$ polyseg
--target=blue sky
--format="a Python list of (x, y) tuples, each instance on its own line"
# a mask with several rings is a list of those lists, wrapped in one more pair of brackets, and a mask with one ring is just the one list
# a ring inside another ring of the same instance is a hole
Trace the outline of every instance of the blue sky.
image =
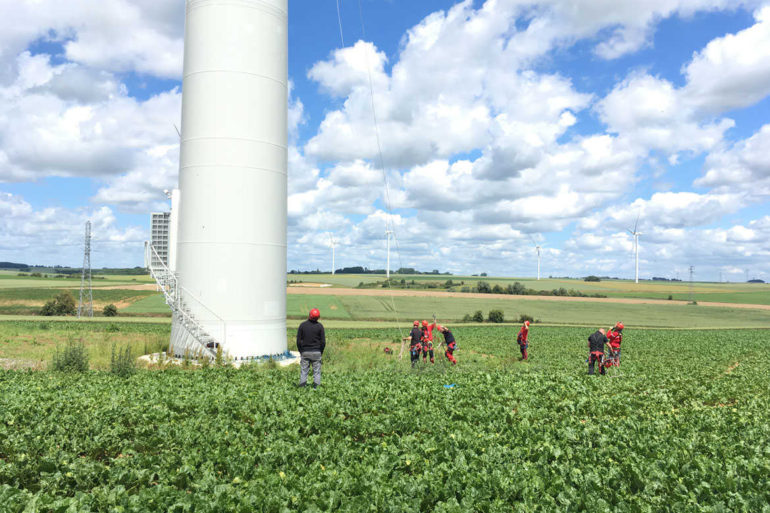
[[(641, 216), (641, 277), (674, 276), (693, 264), (698, 278), (742, 280), (748, 267), (752, 276), (769, 279), (770, 166), (763, 150), (770, 142), (770, 4), (762, 0), (673, 0), (669, 2), (609, 2), (553, 0), (446, 1), (360, 0), (339, 0), (343, 47), (336, 0), (290, 1), (289, 74), (292, 81), (289, 220), (289, 269), (329, 269), (328, 231), (338, 239), (337, 266), (384, 267), (386, 225), (393, 226), (398, 240), (397, 265), (462, 273), (533, 276), (536, 266), (532, 239), (544, 243), (542, 274), (633, 276), (632, 240), (624, 230)], [(179, 125), (184, 7), (178, 0), (105, 0), (97, 6), (86, 0), (72, 0), (65, 9), (52, 0), (0, 3), (8, 28), (0, 36), (0, 209), (0, 260), (79, 266), (84, 220), (94, 220), (94, 266), (141, 266), (143, 241), (148, 235), (148, 212), (168, 208), (161, 190), (177, 186), (178, 147), (174, 124)], [(370, 102), (373, 93), (393, 211), (383, 203), (384, 180), (375, 146)], [(365, 62), (375, 85), (370, 91)]]

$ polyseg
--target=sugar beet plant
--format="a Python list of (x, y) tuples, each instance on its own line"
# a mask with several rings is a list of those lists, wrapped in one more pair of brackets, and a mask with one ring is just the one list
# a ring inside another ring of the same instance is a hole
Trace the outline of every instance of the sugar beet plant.
[(517, 362), (513, 327), (457, 328), (459, 367), (421, 365), (416, 369), (381, 350), (399, 336), (397, 330), (329, 330), (330, 357), (324, 369), (324, 386), (318, 390), (294, 388), (299, 370), (261, 367), (139, 372), (128, 381), (106, 373), (79, 374), (0, 372), (0, 501), (3, 511), (325, 511), (485, 511), (621, 511), (625, 512), (768, 511), (770, 497), (770, 396), (767, 378), (770, 366), (766, 332), (745, 330), (731, 332), (641, 331), (627, 330), (621, 372), (616, 378), (585, 375), (586, 339), (591, 330), (536, 327), (530, 335), (530, 363)]

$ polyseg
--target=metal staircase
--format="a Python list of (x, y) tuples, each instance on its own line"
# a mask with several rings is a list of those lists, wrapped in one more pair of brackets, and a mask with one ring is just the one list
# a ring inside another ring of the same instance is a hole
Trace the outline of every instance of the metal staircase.
[[(191, 356), (213, 359), (217, 358), (217, 349), (226, 332), (224, 321), (199, 302), (200, 306), (212, 313), (217, 319), (217, 324), (222, 324), (221, 340), (214, 336), (196, 319), (192, 311), (185, 301), (186, 298), (196, 299), (179, 285), (177, 276), (168, 268), (151, 243), (145, 242), (145, 263), (157, 285), (158, 289), (164, 294), (166, 304), (171, 308), (174, 319), (171, 337), (173, 344), (174, 353), (179, 352), (179, 347), (193, 349)], [(175, 354), (176, 357), (183, 357), (185, 354)]]

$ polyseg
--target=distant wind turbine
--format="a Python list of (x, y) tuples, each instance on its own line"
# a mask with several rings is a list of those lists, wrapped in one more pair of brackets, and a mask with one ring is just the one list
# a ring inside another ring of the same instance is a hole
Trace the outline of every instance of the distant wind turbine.
[(643, 234), (637, 230), (639, 218), (641, 212), (639, 212), (634, 227), (633, 231), (630, 229), (626, 230), (630, 232), (634, 238), (635, 258), (635, 283), (639, 283), (639, 248), (638, 237)]
[(334, 275), (335, 273), (335, 248), (338, 241), (336, 241), (333, 237), (331, 233), (328, 233), (329, 238), (332, 251), (332, 269), (331, 274)]
[(542, 248), (539, 243), (535, 241), (535, 239), (531, 236), (530, 235), (530, 239), (535, 246), (535, 247), (537, 254), (537, 278), (538, 282), (540, 280), (541, 254), (541, 250)]

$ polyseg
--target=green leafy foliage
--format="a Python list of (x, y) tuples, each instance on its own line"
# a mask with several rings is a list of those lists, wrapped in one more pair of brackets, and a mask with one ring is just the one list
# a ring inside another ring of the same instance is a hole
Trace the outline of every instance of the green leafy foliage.
[(65, 374), (0, 371), (0, 503), (3, 511), (343, 511), (485, 511), (644, 511), (667, 512), (726, 511), (763, 512), (770, 501), (770, 391), (767, 383), (770, 361), (765, 330), (704, 331), (626, 330), (619, 377), (586, 376), (586, 339), (592, 329), (534, 327), (530, 333), (530, 363), (517, 363), (516, 327), (488, 326), (456, 327), (458, 367), (447, 366), (443, 360), (411, 369), (408, 361), (384, 355), (382, 349), (400, 335), (396, 329), (330, 329), (322, 389), (295, 389), (298, 368), (269, 368), (142, 371), (125, 380), (108, 373)]
[(126, 377), (132, 375), (136, 372), (136, 364), (131, 352), (131, 347), (127, 345), (123, 347), (119, 347), (113, 344), (110, 363), (110, 372), (121, 377)]
[(85, 372), (89, 370), (89, 357), (88, 352), (82, 340), (76, 341), (71, 338), (63, 348), (57, 347), (52, 360), (51, 369), (55, 371), (68, 372)]
[(118, 311), (117, 307), (113, 304), (107, 304), (109, 305), (105, 305), (102, 312), (103, 316), (108, 317), (112, 317), (117, 316)]

